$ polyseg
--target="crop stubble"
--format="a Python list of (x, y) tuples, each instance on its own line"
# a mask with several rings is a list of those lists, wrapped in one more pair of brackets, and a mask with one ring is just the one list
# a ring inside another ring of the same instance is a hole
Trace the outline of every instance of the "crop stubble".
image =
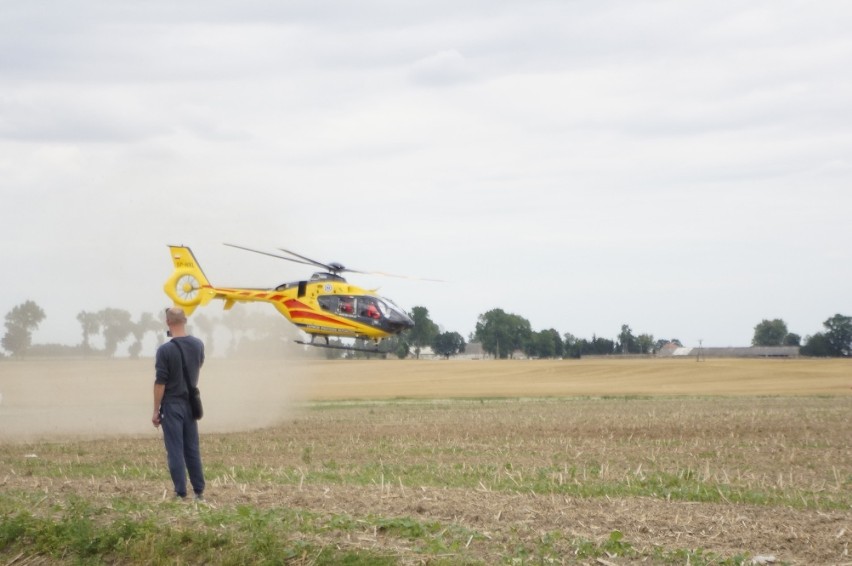
[[(454, 364), (422, 363), (409, 367), (392, 362), (320, 363), (318, 368), (297, 370), (315, 386), (289, 396), (280, 423), (255, 430), (206, 434), (203, 442), (213, 507), (250, 505), (259, 509), (300, 508), (326, 516), (367, 517), (404, 517), (456, 526), (472, 534), (467, 544), (453, 550), (454, 557), (492, 562), (508, 559), (522, 547), (549, 557), (576, 551), (573, 540), (605, 541), (616, 530), (646, 558), (652, 549), (704, 549), (722, 556), (771, 555), (793, 564), (839, 564), (848, 562), (852, 466), (848, 440), (850, 399), (842, 365), (817, 364), (810, 368), (801, 361), (755, 363), (712, 361), (702, 368), (706, 379), (698, 384), (688, 365), (633, 363), (576, 365), (573, 378), (552, 363), (523, 362)], [(0, 476), (6, 489), (42, 490), (49, 497), (81, 496), (108, 499), (117, 495), (157, 499), (168, 485), (158, 438), (133, 434), (95, 443), (85, 440), (8, 442), (0, 446)], [(358, 532), (325, 532), (318, 544), (387, 551), (405, 562), (422, 559), (415, 541), (366, 527)], [(221, 400), (215, 394), (206, 405), (212, 415)], [(110, 477), (94, 477), (90, 471), (110, 468)], [(23, 459), (24, 453), (38, 453), (38, 462)], [(408, 383), (409, 395), (402, 394), (399, 383)], [(632, 374), (638, 382), (620, 386)], [(215, 381), (217, 367), (204, 376)], [(796, 379), (808, 382), (807, 392)]]

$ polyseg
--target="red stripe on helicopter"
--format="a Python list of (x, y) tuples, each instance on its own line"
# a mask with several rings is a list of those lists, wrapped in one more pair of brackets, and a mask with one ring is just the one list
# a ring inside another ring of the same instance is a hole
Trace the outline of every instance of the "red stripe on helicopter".
[(290, 299), (283, 304), (289, 309), (291, 318), (297, 318), (308, 319), (340, 325), (348, 326), (353, 328), (357, 328), (357, 326), (341, 320), (320, 314), (311, 309), (310, 307), (295, 299)]
[(284, 302), (285, 306), (289, 309), (299, 309), (297, 308), (306, 309), (310, 309), (310, 307), (299, 301), (295, 299), (290, 299)]
[(307, 319), (339, 325), (353, 328), (357, 328), (356, 326), (344, 321), (318, 314), (312, 311), (291, 311), (290, 313), (293, 318)]
[[(253, 299), (266, 299), (270, 293), (266, 292), (257, 292), (249, 290), (228, 289), (222, 288), (218, 288), (217, 291), (237, 294), (237, 295), (250, 297)], [(279, 295), (270, 300), (274, 300), (282, 297)]]
[(252, 298), (267, 299), (271, 301), (280, 301), (285, 296), (278, 294), (269, 297), (269, 292), (263, 292), (252, 294), (255, 292), (248, 290), (244, 290), (225, 288), (217, 288), (209, 285), (206, 285), (201, 288), (210, 288), (218, 292), (227, 293), (232, 293), (244, 296), (252, 295)]

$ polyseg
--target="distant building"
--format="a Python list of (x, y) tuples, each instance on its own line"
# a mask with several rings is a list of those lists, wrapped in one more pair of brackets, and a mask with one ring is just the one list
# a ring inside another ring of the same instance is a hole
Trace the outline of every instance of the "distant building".
[(690, 348), (682, 347), (668, 348), (668, 344), (660, 349), (657, 355), (661, 357), (681, 357), (698, 356), (710, 358), (795, 358), (799, 356), (799, 346), (763, 346), (741, 347), (712, 347)]
[(436, 355), (432, 348), (428, 346), (420, 347), (419, 356), (416, 355), (413, 347), (409, 355), (410, 358), (415, 358), (423, 360), (428, 360), (437, 359), (439, 356)]
[[(464, 352), (450, 356), (450, 359), (464, 360), (467, 359), (471, 360), (484, 359), (493, 359), (493, 356), (485, 352), (482, 347), (481, 343), (475, 342), (466, 344)], [(444, 357), (435, 353), (431, 347), (425, 346), (420, 349), (419, 359), (424, 360), (431, 360), (444, 359)], [(416, 358), (413, 348), (409, 354), (409, 358)]]
[(453, 357), (455, 359), (467, 359), (472, 360), (493, 359), (493, 356), (484, 351), (481, 343), (477, 342), (470, 342), (465, 345), (465, 351)]
[(661, 346), (656, 355), (663, 356), (669, 356), (673, 355), (676, 350), (681, 347), (677, 343), (673, 342), (668, 342)]

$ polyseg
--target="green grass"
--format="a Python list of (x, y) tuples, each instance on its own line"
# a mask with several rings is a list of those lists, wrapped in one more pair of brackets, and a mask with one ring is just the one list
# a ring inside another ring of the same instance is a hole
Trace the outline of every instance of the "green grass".
[[(152, 564), (197, 563), (232, 565), (246, 564), (389, 565), (399, 564), (401, 560), (391, 545), (388, 552), (344, 549), (323, 543), (332, 532), (340, 540), (347, 536), (376, 535), (396, 541), (414, 555), (435, 564), (482, 564), (476, 557), (466, 557), (464, 551), (473, 542), (486, 545), (488, 536), (456, 525), (403, 517), (368, 516), (360, 518), (337, 514), (323, 515), (300, 509), (260, 509), (246, 504), (226, 509), (215, 509), (178, 502), (146, 503), (130, 498), (116, 498), (103, 506), (76, 496), (58, 500), (46, 506), (35, 501), (32, 493), (5, 493), (0, 496), (0, 558), (12, 562), (21, 557), (43, 557), (56, 562), (82, 564), (141, 563)], [(576, 538), (569, 539), (560, 532), (544, 533), (534, 541), (518, 542), (501, 561), (506, 564), (533, 564), (558, 562), (567, 555), (582, 559), (627, 557), (634, 559), (650, 556), (657, 564), (736, 565), (745, 563), (746, 555), (724, 557), (700, 550), (665, 550), (657, 547), (643, 555), (618, 531), (613, 531), (606, 540), (598, 542)]]
[[(3, 516), (0, 520), (0, 557), (8, 558), (23, 553), (27, 556), (44, 556), (53, 560), (92, 564), (127, 563), (171, 564), (176, 563), (241, 564), (276, 564), (306, 562), (317, 564), (395, 564), (394, 558), (361, 550), (350, 552), (330, 548), (311, 539), (310, 535), (325, 531), (356, 528), (356, 522), (331, 519), (327, 521), (309, 513), (289, 509), (261, 510), (247, 505), (225, 510), (214, 510), (182, 503), (141, 504), (137, 501), (118, 500), (101, 507), (77, 497), (71, 497), (37, 513), (28, 510), (30, 494), (2, 494), (0, 500)], [(415, 531), (416, 535), (426, 538), (424, 532)], [(377, 526), (384, 526), (384, 521), (376, 521)]]

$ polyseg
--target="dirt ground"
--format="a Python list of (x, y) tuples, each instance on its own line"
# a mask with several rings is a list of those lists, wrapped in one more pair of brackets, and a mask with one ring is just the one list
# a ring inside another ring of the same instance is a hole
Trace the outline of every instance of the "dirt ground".
[[(419, 398), (489, 398), (658, 395), (679, 396), (852, 395), (852, 362), (845, 360), (689, 360), (431, 361), (386, 360), (332, 361), (239, 360), (212, 358), (205, 365), (200, 386), (207, 411), (204, 424), (207, 432), (243, 431), (270, 425), (285, 419), (296, 403), (311, 401)], [(153, 360), (63, 360), (7, 361), (0, 363), (0, 442), (74, 435), (93, 436), (155, 433), (149, 421), (152, 410)]]
[[(227, 472), (208, 478), (211, 505), (225, 507), (249, 503), (261, 508), (292, 507), (329, 515), (407, 517), (462, 526), (485, 536), (470, 540), (464, 556), (488, 563), (502, 562), (520, 545), (536, 546), (553, 532), (601, 543), (617, 530), (637, 549), (704, 549), (727, 558), (745, 553), (787, 564), (851, 564), (852, 510), (847, 506), (807, 504), (818, 497), (847, 501), (852, 481), (852, 451), (848, 439), (852, 401), (852, 363), (845, 360), (736, 360), (427, 361), (356, 361), (308, 362), (212, 360), (204, 368), (202, 391), (208, 416), (202, 421), (205, 459), (223, 471), (257, 458), (268, 470), (366, 470), (380, 461), (385, 471), (366, 487), (348, 482), (235, 481)], [(159, 433), (150, 426), (152, 361), (45, 361), (0, 363), (0, 446), (9, 458), (21, 456), (11, 447), (39, 439), (64, 439), (73, 446), (90, 437), (114, 438), (96, 453), (107, 461), (133, 450), (161, 460)], [(804, 505), (728, 503), (724, 494), (710, 502), (675, 499), (662, 494), (592, 497), (535, 491), (520, 487), (542, 470), (549, 470), (546, 481), (630, 485), (658, 473), (675, 479), (694, 474), (700, 483), (777, 495), (798, 494)], [(6, 474), (4, 486), (107, 498), (123, 493), (157, 498), (166, 492), (166, 477), (93, 483), (85, 478), (61, 480), (35, 475)], [(423, 560), (407, 541), (367, 528), (359, 532), (333, 533), (319, 544), (384, 551), (410, 564)], [(491, 469), (474, 489), (418, 481), (413, 472), (429, 466), (431, 477)], [(91, 450), (72, 448), (77, 464)], [(626, 564), (622, 558), (579, 563)], [(233, 445), (251, 446), (251, 452), (233, 452)], [(18, 459), (0, 463), (9, 468), (22, 465)], [(311, 401), (325, 402), (318, 411)]]

